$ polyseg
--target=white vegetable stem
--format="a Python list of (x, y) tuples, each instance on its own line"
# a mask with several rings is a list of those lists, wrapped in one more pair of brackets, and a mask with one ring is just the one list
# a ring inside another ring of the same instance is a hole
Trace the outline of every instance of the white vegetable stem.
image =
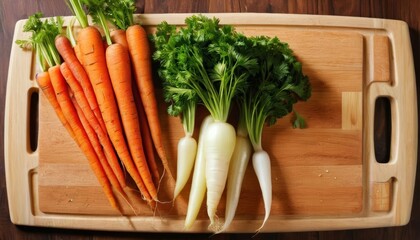
[(197, 148), (197, 142), (190, 134), (186, 134), (183, 138), (180, 139), (178, 143), (177, 162), (177, 178), (174, 190), (174, 194), (173, 198), (175, 199), (180, 193), (184, 187), (188, 180), (192, 169), (194, 164)]
[(210, 227), (215, 223), (216, 211), (226, 184), (230, 160), (232, 156), (235, 147), (236, 137), (235, 130), (231, 124), (219, 121), (215, 121), (209, 125), (205, 137), (205, 144), (206, 172), (207, 198), (207, 211), (210, 221)]
[(258, 179), (259, 183), (262, 193), (264, 204), (265, 212), (265, 216), (262, 225), (257, 230), (259, 232), (266, 222), (270, 214), (271, 209), (272, 197), (272, 188), (271, 173), (271, 169), (270, 158), (267, 152), (261, 149), (255, 151), (252, 158), (252, 162), (254, 170)]
[(185, 229), (189, 229), (192, 225), (196, 219), (201, 207), (205, 195), (206, 189), (206, 179), (205, 174), (206, 162), (204, 156), (204, 137), (209, 124), (213, 122), (213, 118), (209, 114), (203, 121), (201, 125), (200, 130), (198, 141), (198, 145), (194, 167), (192, 180), (188, 204), (187, 209), (186, 217), (184, 225)]
[(236, 140), (235, 149), (230, 162), (227, 184), (226, 209), (225, 207), (225, 221), (222, 227), (219, 232), (225, 231), (230, 225), (235, 215), (239, 200), (240, 196), (242, 183), (245, 175), (246, 169), (248, 165), (252, 150), (251, 144), (246, 131), (241, 131), (238, 129)]

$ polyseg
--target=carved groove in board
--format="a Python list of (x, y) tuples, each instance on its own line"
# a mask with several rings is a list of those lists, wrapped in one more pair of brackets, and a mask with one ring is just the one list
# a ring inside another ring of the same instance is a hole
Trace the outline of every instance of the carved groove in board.
[(372, 81), (389, 82), (390, 82), (390, 44), (388, 36), (380, 35), (374, 35), (373, 38), (373, 77)]
[(391, 178), (390, 180), (389, 180), (385, 182), (374, 182), (372, 186), (372, 193), (371, 197), (372, 203), (372, 210), (376, 212), (386, 212), (390, 211), (392, 203), (393, 181)]
[(36, 74), (41, 71), (40, 67), (37, 67), (38, 64), (36, 63), (38, 62), (37, 57), (35, 51), (31, 51), (31, 55), (30, 70), (29, 80), (34, 81), (36, 80)]
[(39, 214), (39, 210), (37, 206), (39, 206), (39, 200), (37, 196), (38, 190), (38, 183), (37, 185), (38, 179), (38, 170), (36, 169), (31, 169), (28, 174), (29, 178), (29, 191), (28, 189), (30, 199), (28, 199), (32, 204), (30, 205), (31, 209), (30, 209), (32, 214), (35, 215)]

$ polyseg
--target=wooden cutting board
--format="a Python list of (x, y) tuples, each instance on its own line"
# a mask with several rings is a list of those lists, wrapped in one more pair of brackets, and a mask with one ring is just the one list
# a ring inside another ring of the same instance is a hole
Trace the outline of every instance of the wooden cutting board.
[[(235, 25), (237, 30), (248, 35), (278, 36), (281, 41), (287, 42), (303, 65), (304, 72), (309, 76), (313, 88), (312, 97), (306, 102), (298, 103), (296, 109), (307, 119), (307, 129), (292, 129), (289, 116), (279, 120), (276, 125), (264, 129), (263, 146), (271, 156), (272, 164), (273, 202), (270, 219), (262, 231), (294, 231), (358, 228), (403, 225), (409, 221), (413, 194), (417, 156), (417, 103), (414, 71), (410, 41), (406, 23), (388, 20), (324, 16), (237, 13), (239, 14), (210, 14), (221, 19), (221, 23)], [(164, 202), (159, 204), (157, 213), (150, 211), (140, 198), (134, 205), (137, 215), (121, 200), (126, 216), (121, 216), (110, 207), (84, 156), (63, 128), (43, 95), (39, 93), (39, 106), (31, 101), (39, 92), (34, 77), (37, 70), (34, 55), (13, 45), (7, 90), (5, 147), (6, 151), (6, 174), (11, 220), (17, 224), (88, 229), (136, 231), (159, 231), (182, 232), (189, 191), (189, 185), (174, 203), (169, 203), (173, 189), (173, 180), (170, 176), (176, 173), (176, 145), (183, 132), (179, 119), (166, 115), (166, 104), (162, 101), (161, 90), (157, 91), (166, 149), (170, 160), (172, 174), (165, 174), (160, 189), (160, 199)], [(261, 195), (251, 164), (247, 169), (236, 217), (228, 231), (235, 232), (254, 232), (261, 223), (264, 211)], [(375, 158), (373, 138), (374, 108), (377, 97), (385, 97), (390, 100), (392, 129), (389, 163), (379, 164)], [(182, 25), (187, 14), (145, 14), (136, 16), (136, 20), (144, 25), (149, 33), (153, 33), (156, 25), (164, 20), (170, 23)], [(39, 107), (37, 148), (30, 148), (31, 109)], [(208, 221), (204, 204), (199, 216), (191, 232), (207, 232)], [(22, 32), (23, 20), (16, 24), (15, 39), (22, 39), (28, 36)], [(196, 124), (196, 136), (206, 111), (199, 108)], [(218, 217), (223, 218), (225, 203), (223, 199), (218, 208)], [(236, 119), (232, 113), (231, 123), (235, 123)]]

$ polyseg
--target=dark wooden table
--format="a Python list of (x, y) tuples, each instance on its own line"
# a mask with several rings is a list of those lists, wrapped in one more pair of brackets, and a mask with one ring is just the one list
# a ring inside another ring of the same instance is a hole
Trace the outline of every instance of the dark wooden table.
[[(137, 1), (137, 13), (223, 12), (260, 12), (310, 14), (355, 16), (396, 19), (406, 21), (410, 28), (410, 34), (413, 50), (415, 68), (417, 73), (417, 86), (420, 82), (420, 1), (416, 0), (348, 0), (344, 1), (310, 0), (306, 1), (300, 0), (277, 1), (273, 0), (238, 0), (224, 1), (208, 0), (186, 1), (167, 0), (167, 1), (152, 0), (148, 1)], [(213, 236), (206, 234), (191, 234), (187, 235), (162, 233), (128, 233), (114, 232), (80, 231), (61, 229), (16, 226), (10, 222), (5, 179), (4, 156), (4, 144), (0, 146), (0, 239), (135, 239), (153, 239), (157, 238), (166, 239), (200, 239), (204, 238), (223, 239), (246, 239), (251, 238), (252, 234), (224, 234)], [(26, 18), (37, 11), (43, 12), (45, 16), (54, 16), (58, 15), (65, 16), (71, 14), (63, 0), (24, 1), (20, 0), (0, 0), (0, 99), (1, 113), (0, 122), (0, 139), (4, 139), (4, 113), (5, 97), (9, 59), (13, 36), (14, 26), (17, 20)], [(391, 240), (402, 239), (406, 240), (413, 239), (420, 239), (420, 178), (417, 177), (411, 220), (408, 225), (399, 227), (337, 231), (290, 233), (279, 233), (259, 234), (253, 239), (307, 239), (316, 240), (338, 239), (342, 240), (351, 239), (374, 239)]]

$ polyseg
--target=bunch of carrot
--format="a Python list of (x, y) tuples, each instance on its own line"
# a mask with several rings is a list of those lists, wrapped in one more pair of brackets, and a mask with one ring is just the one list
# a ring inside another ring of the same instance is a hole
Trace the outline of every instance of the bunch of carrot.
[[(72, 31), (68, 31), (69, 36), (62, 35), (60, 22), (49, 21), (41, 22), (41, 14), (34, 15), (27, 24), (34, 27), (27, 29), (34, 33), (32, 39), (33, 45), (39, 54), (42, 63), (54, 56), (47, 64), (43, 64), (43, 71), (36, 76), (40, 88), (53, 107), (58, 117), (86, 156), (111, 205), (120, 212), (123, 212), (114, 194), (114, 189), (132, 206), (126, 191), (132, 190), (127, 184), (125, 170), (135, 183), (142, 196), (153, 209), (158, 201), (159, 172), (155, 156), (155, 150), (166, 170), (168, 165), (162, 140), (152, 76), (151, 59), (147, 34), (141, 26), (133, 23), (134, 2), (130, 0), (122, 1), (94, 0), (69, 0), (68, 4), (82, 28), (74, 38)], [(108, 22), (115, 23), (116, 13), (122, 10), (129, 11), (122, 15), (129, 19), (125, 24), (116, 26), (120, 29), (111, 37)], [(98, 24), (94, 26), (88, 23), (88, 15), (92, 16), (93, 21)], [(47, 31), (48, 28), (57, 28), (57, 31)], [(141, 101), (135, 101), (138, 93)], [(105, 33), (105, 43), (101, 32)], [(44, 35), (49, 37), (39, 38)]]

